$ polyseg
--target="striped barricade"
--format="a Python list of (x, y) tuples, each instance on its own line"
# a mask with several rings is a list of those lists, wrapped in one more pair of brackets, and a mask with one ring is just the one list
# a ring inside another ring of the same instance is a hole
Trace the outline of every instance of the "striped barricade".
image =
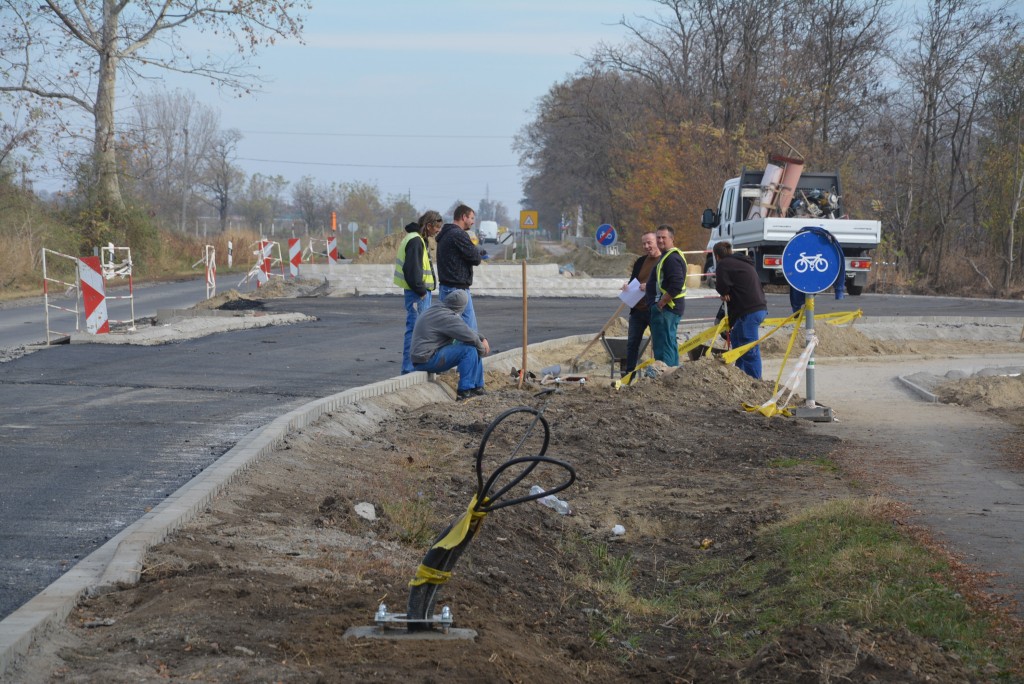
[(110, 333), (101, 263), (100, 257), (83, 257), (78, 260), (79, 266), (79, 278), (85, 311), (87, 331), (92, 334), (103, 334)]
[(289, 267), (290, 275), (294, 278), (298, 278), (300, 274), (300, 267), (302, 256), (301, 240), (297, 238), (288, 238), (289, 254)]

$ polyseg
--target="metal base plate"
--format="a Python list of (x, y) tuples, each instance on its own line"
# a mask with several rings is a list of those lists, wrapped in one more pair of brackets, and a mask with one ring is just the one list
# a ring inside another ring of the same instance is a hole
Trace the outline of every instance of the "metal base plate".
[(819, 405), (814, 407), (797, 407), (792, 409), (794, 417), (800, 418), (816, 422), (834, 422), (834, 416), (831, 408)]
[(394, 629), (387, 629), (374, 625), (350, 627), (344, 634), (344, 639), (355, 638), (377, 639), (398, 641), (421, 640), (441, 641), (454, 640), (474, 640), (477, 636), (476, 630), (464, 628), (450, 628), (446, 633), (436, 630), (425, 630), (413, 632)]

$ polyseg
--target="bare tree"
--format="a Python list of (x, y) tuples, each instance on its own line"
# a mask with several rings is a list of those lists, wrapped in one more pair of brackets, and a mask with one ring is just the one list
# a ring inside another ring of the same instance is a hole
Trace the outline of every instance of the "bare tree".
[(187, 217), (194, 195), (194, 189), (200, 182), (202, 169), (207, 165), (212, 150), (220, 136), (218, 111), (197, 101), (193, 93), (179, 90), (171, 91), (158, 90), (137, 97), (131, 124), (123, 138), (125, 153), (124, 165), (142, 199), (151, 205), (160, 217), (169, 222), (174, 219), (180, 230), (187, 230)]
[(985, 116), (982, 122), (981, 160), (980, 164), (984, 191), (979, 197), (994, 246), (994, 250), (1002, 264), (1002, 287), (1004, 291), (1010, 288), (1015, 269), (1020, 270), (1021, 253), (1024, 249), (1018, 224), (1021, 220), (1024, 198), (1024, 40), (1012, 45), (1001, 45), (987, 55), (992, 67), (985, 99)]
[(220, 230), (224, 232), (227, 228), (228, 215), (231, 203), (244, 185), (245, 175), (243, 171), (234, 165), (236, 146), (243, 136), (236, 128), (218, 132), (214, 139), (197, 182), (208, 194), (203, 196), (203, 201), (214, 207), (218, 214)]
[(237, 206), (248, 221), (251, 227), (262, 232), (269, 228), (273, 229), (274, 221), (282, 204), (282, 195), (289, 183), (281, 175), (269, 176), (257, 173), (251, 176), (244, 192), (237, 202)]
[[(135, 80), (158, 68), (200, 76), (243, 92), (255, 83), (255, 74), (243, 58), (277, 39), (302, 35), (302, 23), (298, 12), (311, 6), (307, 0), (0, 0), (4, 27), (0, 39), (0, 90), (57, 106), (70, 105), (81, 109), (93, 120), (92, 159), (99, 200), (106, 208), (123, 205), (116, 158), (116, 96), (119, 74)], [(227, 59), (194, 53), (181, 45), (179, 33), (188, 28), (215, 33), (222, 52), (230, 55)], [(237, 51), (225, 50), (224, 40), (233, 41)]]
[(988, 67), (984, 54), (1010, 42), (1021, 26), (1018, 21), (1010, 21), (1005, 5), (995, 6), (973, 0), (934, 0), (923, 14), (916, 17), (912, 37), (905, 52), (897, 61), (903, 83), (902, 120), (909, 122), (904, 128), (901, 153), (904, 160), (904, 175), (899, 185), (911, 229), (902, 239), (913, 266), (922, 269), (935, 285), (940, 281), (945, 259), (954, 242), (961, 247), (973, 251), (977, 250), (976, 189), (977, 126)]
[(313, 177), (305, 176), (292, 186), (292, 203), (305, 222), (308, 231), (324, 228), (328, 224), (330, 212), (340, 206), (337, 187), (330, 185), (317, 183)]

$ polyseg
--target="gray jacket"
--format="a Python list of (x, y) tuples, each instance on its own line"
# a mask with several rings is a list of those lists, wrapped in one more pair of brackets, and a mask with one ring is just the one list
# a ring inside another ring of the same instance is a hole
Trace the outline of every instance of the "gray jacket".
[(442, 303), (431, 306), (417, 318), (414, 328), (410, 353), (413, 364), (428, 362), (439, 350), (457, 340), (476, 347), (480, 354), (484, 354), (483, 338), (466, 324), (461, 315), (468, 303), (468, 297), (465, 291), (457, 290), (448, 294)]

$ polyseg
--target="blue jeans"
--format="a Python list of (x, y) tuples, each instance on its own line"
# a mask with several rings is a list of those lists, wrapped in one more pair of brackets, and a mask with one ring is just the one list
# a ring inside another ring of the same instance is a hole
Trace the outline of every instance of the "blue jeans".
[[(734, 349), (759, 339), (759, 327), (766, 317), (767, 312), (763, 310), (750, 313), (740, 317), (733, 323), (730, 334), (731, 345)], [(759, 344), (747, 352), (736, 361), (736, 366), (755, 379), (762, 379), (762, 365)]]
[(676, 300), (675, 309), (659, 309), (655, 304), (650, 310), (651, 342), (655, 359), (663, 362), (669, 366), (679, 366), (677, 334), (678, 327), (684, 307), (684, 299)]
[(414, 370), (410, 354), (413, 329), (418, 316), (430, 307), (432, 294), (429, 290), (422, 300), (412, 290), (404, 290), (404, 300), (406, 312), (406, 326), (404, 338), (401, 374), (410, 373)]
[(457, 388), (460, 391), (483, 387), (483, 363), (477, 347), (457, 341), (439, 349), (428, 362), (414, 364), (414, 370), (435, 373), (440, 373), (457, 367), (459, 376)]
[(638, 363), (639, 359), (639, 352), (643, 337), (644, 332), (650, 323), (650, 309), (644, 309), (642, 310), (632, 310), (629, 315), (628, 324), (627, 347), (627, 357), (625, 370), (627, 374), (633, 371)]
[(459, 288), (443, 285), (439, 285), (438, 290), (438, 296), (442, 303), (447, 295), (451, 292), (462, 289), (467, 295), (468, 303), (461, 315), (462, 318), (473, 331), (478, 331), (477, 320), (475, 314), (471, 292), (468, 288)]

